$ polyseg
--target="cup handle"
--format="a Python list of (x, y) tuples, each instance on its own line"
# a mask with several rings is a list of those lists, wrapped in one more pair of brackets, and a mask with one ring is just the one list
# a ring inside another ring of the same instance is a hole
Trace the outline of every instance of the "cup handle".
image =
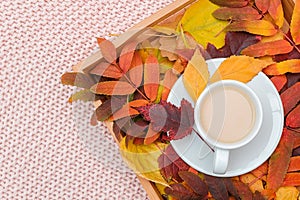
[(216, 148), (214, 154), (215, 154), (214, 159), (214, 167), (213, 172), (217, 174), (225, 174), (226, 171), (228, 166), (229, 156), (229, 150)]

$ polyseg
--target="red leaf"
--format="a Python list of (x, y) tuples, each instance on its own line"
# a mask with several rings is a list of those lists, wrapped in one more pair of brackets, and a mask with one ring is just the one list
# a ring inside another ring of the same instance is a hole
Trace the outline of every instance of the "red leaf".
[(215, 18), (222, 20), (256, 20), (261, 18), (262, 16), (263, 15), (259, 14), (257, 10), (249, 6), (241, 8), (236, 8), (222, 7), (214, 11), (212, 14)]
[(105, 60), (109, 63), (115, 63), (117, 57), (116, 53), (116, 49), (113, 43), (108, 40), (107, 40), (104, 38), (97, 38), (97, 41), (102, 54)]
[(137, 52), (136, 51), (132, 59), (131, 66), (131, 67), (128, 73), (129, 73), (129, 77), (133, 84), (137, 87), (139, 87), (142, 81), (143, 77), (143, 66), (142, 59), (139, 53)]
[(235, 8), (233, 7), (239, 8), (243, 7), (247, 5), (249, 1), (247, 0), (211, 0), (209, 1), (217, 5), (224, 7), (230, 7)]
[(273, 76), (270, 80), (272, 81), (276, 88), (278, 92), (280, 92), (282, 88), (286, 85), (287, 81), (286, 75), (279, 75), (277, 76)]
[(201, 180), (199, 176), (191, 172), (185, 171), (180, 171), (178, 174), (183, 180), (186, 185), (193, 190), (193, 192), (199, 195), (199, 199), (201, 199), (205, 198), (208, 194), (208, 190), (207, 186), (204, 181)]
[(119, 61), (119, 65), (122, 70), (123, 73), (126, 73), (129, 69), (131, 66), (131, 65), (134, 55), (137, 44), (136, 40), (125, 45), (122, 50), (120, 56)]
[(294, 173), (287, 173), (282, 185), (283, 186), (300, 186), (300, 173), (296, 172)]
[(242, 32), (227, 32), (226, 35), (225, 40), (225, 44), (222, 48), (218, 49), (213, 45), (209, 43), (208, 42), (207, 49), (206, 49), (209, 55), (213, 58), (221, 58), (228, 57), (232, 55), (239, 55), (242, 50), (247, 47), (260, 41), (261, 40), (261, 36), (256, 36), (248, 33)]
[(162, 174), (165, 178), (167, 180), (175, 179), (176, 181), (181, 182), (182, 180), (178, 174), (179, 171), (186, 171), (189, 169), (189, 165), (186, 164), (176, 153), (171, 145), (169, 145), (161, 155), (158, 159), (158, 162), (160, 170)]
[(214, 176), (205, 175), (205, 180), (208, 186), (208, 188), (214, 199), (223, 200), (228, 200), (229, 198), (228, 192), (225, 184), (222, 178), (212, 177)]
[(167, 100), (169, 93), (171, 89), (177, 80), (178, 78), (176, 74), (174, 74), (172, 69), (170, 69), (166, 71), (163, 82), (163, 88), (162, 95), (161, 99), (163, 100)]
[(300, 126), (300, 104), (295, 108), (287, 115), (286, 122), (286, 126), (293, 128), (299, 128)]
[(293, 40), (297, 45), (300, 44), (300, 4), (299, 0), (296, 0), (295, 3), (295, 4), (291, 21), (290, 28), (291, 34), (293, 38)]
[(288, 171), (289, 172), (291, 172), (300, 171), (300, 156), (293, 156), (295, 157), (291, 157), (289, 166)]
[(182, 184), (178, 183), (174, 183), (176, 184), (171, 184), (170, 187), (166, 187), (165, 190), (166, 194), (167, 194), (175, 198), (175, 199), (182, 200), (198, 200), (196, 199), (202, 200), (198, 198), (197, 199), (197, 195), (187, 188)]
[(107, 81), (105, 82), (101, 82), (96, 84), (91, 87), (91, 91), (96, 94), (113, 95), (126, 95), (131, 94), (137, 89), (127, 82), (121, 81)]
[(101, 76), (113, 78), (118, 79), (123, 76), (122, 72), (118, 68), (117, 66), (106, 62), (101, 62), (101, 63), (94, 67), (90, 72), (92, 74), (98, 75)]
[(300, 82), (298, 82), (283, 92), (280, 96), (283, 104), (284, 112), (285, 115), (289, 113), (296, 105), (300, 100)]
[(83, 73), (77, 72), (66, 72), (68, 73), (64, 73), (61, 77), (61, 80), (62, 84), (66, 85), (70, 85), (79, 87), (89, 89), (94, 83), (94, 81), (87, 75)]
[(181, 100), (181, 108), (177, 108), (177, 107), (169, 103), (163, 102), (163, 101), (159, 104), (154, 105), (150, 108), (149, 113), (150, 118), (153, 125), (153, 129), (156, 131), (161, 131), (168, 132), (169, 136), (169, 140), (173, 140), (180, 139), (191, 133), (193, 129), (194, 118), (193, 117), (193, 108), (189, 102), (185, 100)]
[(97, 117), (97, 120), (100, 121), (104, 121), (108, 119), (112, 114), (114, 111), (120, 109), (126, 101), (126, 98), (120, 97), (113, 97), (105, 101), (98, 107), (97, 108), (95, 112)]
[(263, 13), (266, 13), (268, 11), (270, 3), (270, 0), (255, 0), (256, 7)]
[(288, 53), (292, 51), (293, 50), (293, 46), (287, 41), (282, 39), (283, 40), (279, 40), (268, 42), (266, 42), (254, 44), (246, 48), (241, 52), (242, 54), (254, 57), (260, 57), (268, 55), (274, 55)]
[(292, 155), (293, 143), (293, 133), (287, 129), (285, 128), (283, 131), (281, 139), (278, 146), (277, 147), (272, 155), (269, 160), (269, 165), (267, 179), (267, 189), (276, 192), (278, 188), (282, 185), (283, 182), (288, 169), (289, 164), (290, 160), (290, 156)]
[(144, 89), (147, 96), (151, 101), (155, 101), (157, 97), (157, 95), (159, 84), (159, 66), (157, 58), (152, 55), (149, 55), (146, 60), (145, 62), (144, 69)]
[(148, 129), (148, 130), (145, 137), (144, 142), (145, 145), (148, 145), (156, 141), (160, 136), (160, 132), (154, 131), (152, 127), (152, 125), (150, 122)]
[(141, 137), (145, 134), (144, 129), (145, 131), (148, 126), (148, 122), (147, 122), (143, 120), (139, 120), (135, 122), (131, 124), (131, 125), (128, 129), (126, 133), (128, 137), (129, 136), (136, 137)]

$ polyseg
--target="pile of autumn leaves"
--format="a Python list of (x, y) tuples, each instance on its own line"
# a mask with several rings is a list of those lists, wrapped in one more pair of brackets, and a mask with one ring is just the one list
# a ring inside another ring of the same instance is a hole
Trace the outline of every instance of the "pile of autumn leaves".
[[(237, 0), (233, 1), (219, 0), (203, 0), (197, 2), (188, 8), (184, 13), (176, 15), (170, 20), (153, 27), (154, 34), (144, 41), (131, 41), (124, 45), (120, 53), (110, 41), (98, 37), (98, 43), (104, 59), (95, 68), (65, 73), (62, 77), (62, 84), (77, 86), (83, 89), (70, 96), (69, 103), (78, 100), (100, 102), (97, 107), (91, 119), (92, 125), (99, 121), (112, 121), (115, 137), (119, 140), (121, 152), (130, 167), (142, 176), (156, 183), (162, 194), (174, 199), (227, 199), (231, 198), (242, 199), (296, 199), (299, 194), (300, 178), (300, 73), (300, 1), (297, 0), (290, 25), (284, 24), (284, 19), (281, 1), (277, 0)], [(270, 159), (258, 168), (247, 174), (232, 178), (217, 178), (200, 174), (189, 166), (176, 154), (169, 141), (183, 138), (193, 131), (193, 108), (188, 101), (182, 100), (179, 108), (166, 101), (173, 85), (182, 74), (185, 87), (195, 101), (208, 83), (224, 79), (233, 79), (247, 83), (261, 70), (268, 75), (280, 94), (285, 112), (285, 125), (281, 141)], [(205, 59), (223, 57), (227, 58), (220, 66), (215, 74), (209, 75)], [(207, 33), (206, 27), (216, 32), (215, 36), (202, 37)], [(206, 21), (196, 20), (204, 14), (207, 16)], [(209, 13), (197, 12), (203, 10)], [(192, 27), (203, 27), (198, 29)]]

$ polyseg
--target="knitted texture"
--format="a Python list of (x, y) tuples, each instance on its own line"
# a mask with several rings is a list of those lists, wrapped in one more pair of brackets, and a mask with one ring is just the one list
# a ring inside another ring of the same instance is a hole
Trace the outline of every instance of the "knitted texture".
[(9, 1), (0, 0), (0, 97), (0, 199), (143, 199), (147, 199), (147, 195), (133, 172), (126, 167), (119, 154), (118, 148), (104, 124), (93, 127), (87, 125), (93, 109), (92, 105), (79, 102), (73, 105), (66, 103), (75, 88), (61, 85), (60, 76), (65, 72), (71, 70), (71, 66), (90, 55), (97, 46), (96, 37), (122, 33), (145, 18), (174, 0), (75, 0), (59, 1), (13, 0)]

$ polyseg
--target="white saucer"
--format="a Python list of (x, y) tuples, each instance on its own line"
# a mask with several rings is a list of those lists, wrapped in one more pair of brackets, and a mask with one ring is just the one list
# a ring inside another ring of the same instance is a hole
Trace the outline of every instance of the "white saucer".
[[(275, 149), (281, 137), (283, 127), (284, 117), (282, 103), (279, 95), (275, 87), (267, 76), (260, 72), (253, 80), (246, 84), (256, 93), (262, 104), (263, 110), (263, 119), (262, 126), (257, 136), (249, 143), (245, 146), (231, 151), (228, 168), (226, 174), (217, 174), (213, 173), (213, 154), (197, 135), (193, 132), (189, 135), (179, 140), (175, 140), (171, 141), (171, 144), (179, 156), (188, 164), (195, 169), (209, 175), (221, 177), (226, 177), (237, 176), (251, 171), (259, 166), (268, 159)], [(182, 76), (181, 76), (173, 87), (167, 100), (176, 106), (180, 106), (180, 103), (183, 98), (189, 101), (194, 107), (194, 102), (183, 85)], [(212, 75), (224, 59), (222, 58), (209, 60), (207, 62), (210, 73)]]

